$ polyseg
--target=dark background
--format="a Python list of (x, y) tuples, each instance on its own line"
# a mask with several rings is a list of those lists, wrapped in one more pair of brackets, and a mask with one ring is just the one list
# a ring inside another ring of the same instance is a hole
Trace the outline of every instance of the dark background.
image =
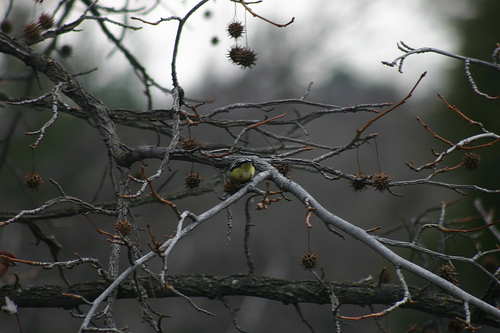
[[(11, 211), (34, 208), (60, 193), (47, 179), (54, 178), (67, 193), (87, 201), (114, 201), (114, 193), (108, 178), (102, 190), (97, 193), (108, 160), (106, 151), (95, 130), (83, 120), (61, 114), (35, 152), (36, 169), (45, 179), (45, 185), (37, 192), (29, 192), (22, 186), (23, 176), (33, 168), (29, 146), (36, 139), (22, 133), (38, 129), (50, 116), (50, 111), (38, 112), (20, 107), (0, 109), (0, 138), (2, 142), (2, 163), (0, 171), (0, 210)], [(498, 102), (485, 100), (472, 92), (463, 72), (463, 63), (448, 58), (450, 69), (438, 74), (430, 72), (409, 102), (372, 126), (369, 131), (380, 133), (376, 143), (328, 160), (331, 166), (349, 173), (361, 170), (368, 174), (383, 170), (395, 180), (412, 179), (419, 176), (405, 166), (404, 161), (414, 160), (418, 166), (432, 160), (430, 146), (443, 149), (443, 144), (434, 140), (414, 119), (417, 115), (439, 133), (452, 141), (474, 132), (435, 96), (439, 92), (471, 118), (480, 121), (491, 131), (499, 133)], [(201, 113), (235, 102), (252, 102), (301, 97), (312, 78), (302, 75), (300, 68), (305, 67), (304, 45), (282, 37), (288, 30), (258, 26), (251, 33), (250, 44), (260, 54), (256, 67), (227, 79), (213, 67), (200, 68), (200, 74), (187, 83), (186, 96), (200, 99), (213, 98), (213, 103), (200, 108)], [(449, 218), (476, 215), (473, 200), (479, 197), (487, 209), (499, 206), (498, 197), (471, 192), (468, 196), (461, 196), (453, 191), (425, 186), (394, 189), (401, 197), (370, 190), (354, 193), (346, 180), (328, 182), (320, 174), (294, 169), (291, 177), (337, 215), (363, 228), (394, 227), (445, 201), (461, 200), (446, 211)], [(295, 200), (274, 204), (266, 211), (251, 211), (253, 227), (250, 245), (258, 274), (296, 280), (315, 278), (300, 267), (299, 258), (308, 247), (304, 208)], [(226, 275), (247, 271), (243, 250), (244, 200), (231, 208), (234, 215), (231, 244), (226, 246), (227, 218), (221, 214), (199, 228), (176, 246), (169, 259), (169, 273)], [(321, 82), (313, 86), (309, 100), (346, 106), (364, 103), (399, 102), (418, 79), (418, 74), (401, 85), (398, 77), (412, 74), (398, 74), (395, 69), (383, 68), (394, 73), (394, 80), (382, 84), (364, 77), (353, 67), (326, 67)], [(318, 252), (326, 279), (358, 281), (371, 275), (375, 278), (387, 262), (350, 238), (343, 240), (326, 231), (321, 222), (312, 218), (311, 247)], [(488, 60), (498, 41), (497, 16), (499, 4), (493, 1), (475, 1), (472, 10), (460, 15), (430, 1), (421, 1), (440, 19), (448, 21), (460, 46), (459, 54)], [(196, 304), (217, 314), (216, 319), (194, 311), (183, 299), (151, 300), (158, 310), (173, 317), (164, 321), (164, 329), (173, 332), (235, 332), (230, 314), (218, 300), (194, 299)], [(104, 236), (99, 235), (84, 216), (69, 217), (37, 223), (46, 233), (54, 236), (63, 248), (60, 260), (73, 259), (73, 253), (99, 258), (106, 266), (110, 247)], [(292, 306), (253, 298), (232, 297), (229, 301), (237, 313), (240, 326), (250, 332), (307, 332)], [(144, 99), (131, 72), (122, 70), (118, 79), (97, 73), (81, 78), (82, 83), (109, 106), (144, 110)], [(312, 142), (329, 145), (344, 145), (373, 115), (365, 113), (329, 116), (307, 126)], [(45, 244), (37, 244), (26, 225), (19, 223), (0, 229), (0, 249), (10, 250), (23, 259), (49, 261), (53, 260)], [(19, 313), (25, 332), (65, 332), (77, 330), (82, 320), (71, 318), (67, 311), (56, 309), (23, 309)], [(496, 162), (499, 157), (497, 145), (482, 151), (483, 169), (475, 173), (460, 171), (441, 176), (438, 180), (475, 184), (492, 189), (500, 186)], [(144, 229), (149, 222), (158, 235), (171, 234), (175, 227), (175, 217), (169, 208), (158, 204), (150, 204), (135, 210), (137, 224)], [(429, 316), (407, 310), (399, 310), (380, 321), (380, 326), (389, 332), (404, 332), (415, 323), (430, 320)], [(130, 325), (133, 332), (149, 331), (143, 323), (135, 300), (120, 300), (115, 312), (118, 326)], [(57, 272), (21, 265), (16, 271), (23, 285), (63, 284)], [(301, 305), (304, 315), (317, 332), (332, 331), (330, 306)], [(89, 54), (79, 53), (89, 47), (76, 41), (74, 57), (63, 61), (76, 72), (97, 65), (109, 74), (112, 61), (95, 64)], [(223, 193), (219, 186), (218, 192), (176, 202), (181, 210), (187, 209), (199, 213), (219, 202)], [(484, 289), (487, 279), (458, 264), (461, 287), (477, 295)], [(479, 88), (493, 95), (500, 94), (498, 73), (474, 68), (472, 72)], [(0, 89), (15, 96), (39, 96), (42, 92), (34, 81), (28, 85), (4, 80)], [(119, 127), (127, 145), (156, 143), (156, 134)], [(178, 176), (164, 189), (165, 193), (183, 190), (182, 178), (192, 165), (173, 161), (164, 179), (177, 170)], [(447, 243), (450, 254), (474, 255), (475, 250), (469, 241), (458, 235)], [(205, 142), (233, 142), (230, 137), (195, 126), (190, 133)], [(95, 271), (86, 266), (67, 271), (68, 279), (74, 283), (98, 279)], [(376, 331), (377, 327), (374, 321), (348, 322), (342, 332)], [(13, 332), (16, 326), (14, 317), (0, 313), (0, 332)], [(28, 70), (6, 56), (0, 56), (3, 72)], [(330, 42), (320, 38), (329, 25), (318, 28), (311, 22), (311, 45)], [(351, 306), (342, 306), (341, 314), (353, 316), (369, 313), (374, 310)], [(407, 58), (405, 66), (426, 69), (426, 55)], [(92, 220), (105, 230), (112, 231), (114, 219), (93, 215)], [(216, 171), (208, 167), (194, 166), (207, 180), (219, 176)], [(230, 117), (259, 117), (259, 110), (239, 110)], [(481, 236), (482, 250), (492, 248), (494, 240), (487, 232)], [(439, 89), (431, 90), (425, 86), (438, 76), (446, 77)], [(422, 241), (431, 248), (438, 235), (428, 231)], [(401, 53), (395, 47), (385, 50), (389, 62)], [(262, 144), (262, 137), (250, 132), (248, 140)], [(460, 162), (462, 156), (458, 154), (446, 161), (451, 166)], [(158, 161), (147, 161), (149, 174), (155, 171)], [(406, 232), (402, 229), (390, 237), (406, 239)], [(15, 14), (29, 22), (30, 10)], [(169, 101), (160, 98), (157, 107), (169, 107)], [(282, 107), (273, 111), (272, 115), (293, 111)], [(421, 283), (407, 273), (408, 283)], [(164, 55), (166, 67), (171, 63), (169, 53)], [(345, 20), (363, 26), (353, 16)], [(195, 63), (198, 55), (183, 55)], [(316, 156), (321, 153), (316, 150), (301, 156)], [(203, 36), (198, 43), (206, 43), (210, 36)], [(1, 283), (12, 282), (10, 273)], [(370, 50), (366, 50), (367, 61), (371, 61)], [(225, 32), (216, 30), (222, 40)], [(429, 216), (437, 219), (439, 210)], [(42, 79), (42, 86), (51, 86)], [(416, 47), (441, 45), (411, 45)]]

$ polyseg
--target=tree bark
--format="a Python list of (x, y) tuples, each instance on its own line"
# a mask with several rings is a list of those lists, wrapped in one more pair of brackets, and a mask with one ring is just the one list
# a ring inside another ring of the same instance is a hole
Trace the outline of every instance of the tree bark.
[[(250, 276), (242, 274), (218, 277), (210, 275), (198, 274), (196, 275), (172, 275), (167, 277), (168, 284), (183, 294), (189, 297), (205, 297), (211, 299), (230, 296), (250, 296), (283, 302), (284, 304), (307, 303), (314, 303), (320, 305), (329, 304), (330, 300), (327, 290), (317, 281), (306, 280), (302, 281), (295, 281), (259, 276)], [(85, 283), (75, 284), (68, 287), (53, 285), (20, 287), (13, 290), (11, 286), (0, 287), (0, 299), (4, 302), (6, 295), (10, 298), (20, 307), (59, 307), (68, 309), (84, 304), (84, 300), (70, 295), (78, 295), (91, 302), (102, 293), (108, 285), (105, 281), (94, 281)], [(397, 285), (387, 284), (344, 282), (335, 282), (327, 281), (326, 283), (342, 304), (350, 304), (364, 306), (378, 304), (389, 305), (395, 303), (403, 297), (403, 288)], [(432, 286), (423, 290), (410, 286), (412, 301), (402, 307), (432, 314), (436, 316), (449, 318), (464, 317), (462, 302), (448, 295), (437, 294)], [(167, 288), (163, 288), (157, 280), (150, 278), (140, 278), (139, 282), (146, 291), (149, 297), (157, 298), (179, 297), (175, 293)], [(136, 286), (131, 280), (118, 287), (117, 299), (137, 298)], [(487, 317), (481, 317), (481, 324), (500, 328), (500, 321)]]

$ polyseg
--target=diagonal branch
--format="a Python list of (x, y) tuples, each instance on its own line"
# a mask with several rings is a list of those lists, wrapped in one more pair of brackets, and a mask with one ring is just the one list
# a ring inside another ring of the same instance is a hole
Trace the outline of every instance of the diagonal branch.
[(298, 184), (286, 178), (270, 165), (265, 165), (259, 164), (261, 168), (272, 169), (271, 178), (276, 185), (283, 190), (290, 192), (302, 202), (308, 200), (311, 207), (315, 208), (314, 213), (324, 222), (326, 226), (332, 226), (347, 234), (366, 245), (396, 266), (406, 270), (416, 275), (455, 297), (469, 303), (488, 314), (500, 320), (500, 310), (465, 291), (435, 274), (416, 264), (398, 255), (382, 244), (374, 237), (361, 228), (335, 215), (326, 209), (312, 196), (303, 188)]

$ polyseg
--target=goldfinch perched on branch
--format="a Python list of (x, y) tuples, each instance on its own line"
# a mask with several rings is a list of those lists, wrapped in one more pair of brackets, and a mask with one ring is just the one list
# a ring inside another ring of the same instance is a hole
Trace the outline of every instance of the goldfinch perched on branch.
[(255, 168), (253, 164), (251, 159), (245, 158), (239, 158), (234, 161), (231, 165), (230, 170), (230, 177), (242, 183), (249, 181), (253, 177), (255, 173)]

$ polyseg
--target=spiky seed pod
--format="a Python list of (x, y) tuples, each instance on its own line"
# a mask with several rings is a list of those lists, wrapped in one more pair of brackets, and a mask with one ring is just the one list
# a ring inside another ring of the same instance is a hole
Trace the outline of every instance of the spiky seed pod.
[(239, 65), (244, 68), (251, 67), (255, 65), (257, 57), (257, 53), (250, 49), (245, 47), (246, 48), (239, 46), (233, 46), (230, 50), (228, 56), (231, 61), (235, 64)]
[(201, 174), (193, 172), (189, 172), (184, 179), (184, 183), (186, 188), (189, 190), (194, 190), (200, 187), (201, 184), (203, 180), (203, 178)]
[(62, 58), (68, 58), (73, 55), (73, 50), (72, 46), (68, 45), (64, 45), (59, 49), (59, 53)]
[(465, 167), (467, 171), (472, 172), (470, 171), (475, 171), (479, 168), (481, 163), (481, 156), (473, 152), (469, 152), (464, 155), (463, 159), (464, 167)]
[(274, 166), (276, 167), (276, 169), (284, 176), (287, 178), (289, 178), (290, 174), (292, 169), (290, 164), (278, 164)]
[(360, 172), (356, 172), (355, 174), (354, 172), (354, 176), (358, 178), (358, 179), (350, 181), (350, 187), (356, 192), (361, 192), (367, 189), (367, 185), (363, 181), (370, 178), (370, 176), (366, 176), (365, 174)]
[(391, 182), (390, 175), (384, 172), (379, 172), (373, 176), (373, 184), (376, 189), (377, 190), (381, 192), (385, 191), (389, 186), (390, 180)]
[(239, 46), (233, 46), (229, 51), (228, 56), (231, 62), (236, 63), (234, 64), (239, 64), (240, 60), (242, 56), (243, 48)]
[(248, 48), (244, 48), (243, 50), (241, 59), (239, 65), (240, 65), (244, 68), (250, 68), (256, 64), (257, 57), (257, 53), (252, 50)]
[(231, 38), (237, 39), (241, 37), (245, 31), (245, 28), (242, 22), (234, 21), (230, 23), (229, 23), (227, 27), (227, 29), (228, 33)]
[(238, 191), (242, 188), (242, 184), (237, 180), (233, 178), (229, 178), (224, 184), (223, 187), (224, 193), (225, 191), (228, 195), (232, 195)]
[(55, 23), (53, 17), (50, 13), (42, 13), (39, 17), (38, 21), (41, 28), (45, 30), (47, 30), (53, 27)]
[(459, 285), (459, 282), (457, 278), (456, 278), (458, 274), (456, 271), (455, 267), (449, 264), (443, 264), (439, 269), (438, 274), (440, 277), (452, 283), (457, 286)]
[(9, 34), (13, 31), (14, 27), (13, 23), (9, 19), (5, 19), (1, 24), (0, 27), (1, 31), (5, 32), (3, 33)]
[(43, 179), (39, 173), (35, 171), (36, 172), (31, 172), (24, 176), (24, 183), (27, 188), (31, 190), (38, 190), (43, 182)]
[(41, 30), (39, 25), (37, 23), (31, 22), (27, 24), (23, 30), (22, 36), (28, 43), (32, 43), (37, 42), (41, 37), (41, 33), (40, 35)]
[(197, 139), (192, 137), (187, 137), (182, 140), (181, 145), (184, 150), (188, 150), (190, 151), (199, 148), (200, 146)]
[(319, 257), (317, 253), (311, 251), (307, 251), (302, 255), (300, 259), (300, 263), (304, 270), (310, 270), (314, 269), (317, 265), (319, 261)]
[(114, 228), (117, 234), (124, 236), (129, 235), (132, 231), (133, 227), (132, 223), (129, 220), (123, 219), (119, 220), (117, 220), (114, 226)]
[(218, 37), (217, 36), (213, 36), (210, 41), (210, 43), (214, 46), (218, 45), (220, 41)]

